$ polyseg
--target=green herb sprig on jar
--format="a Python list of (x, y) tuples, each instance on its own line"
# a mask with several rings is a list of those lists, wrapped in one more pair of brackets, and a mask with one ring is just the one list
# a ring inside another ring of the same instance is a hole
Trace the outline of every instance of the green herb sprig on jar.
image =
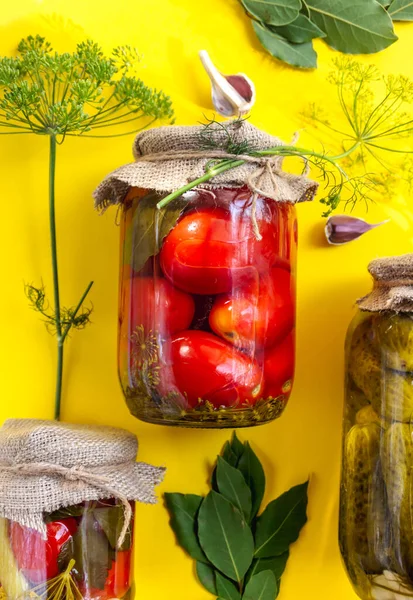
[[(67, 307), (61, 304), (58, 262), (58, 251), (55, 208), (56, 202), (55, 180), (57, 149), (68, 136), (97, 137), (111, 137), (135, 133), (149, 126), (159, 119), (173, 120), (173, 111), (170, 98), (161, 91), (147, 87), (134, 73), (139, 57), (137, 50), (129, 46), (115, 48), (110, 56), (106, 56), (98, 44), (89, 40), (78, 44), (75, 52), (56, 53), (47, 41), (39, 36), (30, 36), (20, 42), (17, 57), (0, 57), (0, 134), (31, 134), (47, 136), (49, 140), (49, 210), (51, 255), (53, 278), (53, 302), (49, 303), (43, 286), (26, 285), (26, 293), (32, 308), (41, 314), (48, 330), (56, 336), (57, 348), (57, 366), (55, 400), (55, 419), (60, 418), (63, 372), (64, 344), (73, 329), (83, 329), (89, 322), (92, 308), (84, 303), (94, 282), (89, 283), (75, 306)], [(116, 128), (114, 133), (106, 132)]]

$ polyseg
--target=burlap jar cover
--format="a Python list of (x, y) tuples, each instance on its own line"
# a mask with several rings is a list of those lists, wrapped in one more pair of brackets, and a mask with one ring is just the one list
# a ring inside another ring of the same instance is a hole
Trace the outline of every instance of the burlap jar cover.
[(358, 300), (358, 305), (361, 310), (373, 312), (386, 311), (413, 313), (413, 254), (406, 254), (401, 256), (380, 258), (370, 262), (368, 269), (373, 278), (374, 283), (373, 290), (369, 294)]
[(81, 425), (31, 419), (9, 419), (0, 430), (0, 517), (9, 519), (47, 535), (43, 514), (86, 501), (100, 500), (113, 497), (119, 499), (125, 507), (125, 517), (124, 530), (128, 527), (131, 515), (128, 500), (135, 500), (145, 503), (156, 503), (154, 487), (162, 481), (165, 469), (142, 463), (136, 463), (138, 444), (136, 436), (124, 430), (110, 427)]
[(134, 187), (153, 190), (162, 193), (175, 191), (202, 176), (213, 163), (228, 158), (245, 159), (245, 163), (213, 177), (201, 186), (241, 187), (246, 184), (253, 192), (274, 200), (295, 203), (314, 199), (319, 184), (309, 180), (306, 176), (287, 173), (282, 170), (282, 158), (278, 156), (257, 157), (250, 154), (232, 154), (227, 151), (229, 134), (233, 144), (246, 143), (251, 152), (267, 150), (284, 144), (280, 139), (258, 129), (246, 120), (227, 123), (224, 127), (218, 124), (208, 127), (208, 144), (214, 147), (209, 149), (205, 147), (205, 126), (172, 126), (155, 128), (141, 133), (136, 137), (133, 148), (135, 162), (123, 166), (110, 173), (97, 188), (94, 194), (96, 208), (101, 211), (110, 205), (122, 203), (129, 188)]

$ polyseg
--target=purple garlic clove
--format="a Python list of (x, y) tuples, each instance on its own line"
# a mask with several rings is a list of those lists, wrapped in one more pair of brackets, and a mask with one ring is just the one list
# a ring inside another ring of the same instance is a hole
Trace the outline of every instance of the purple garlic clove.
[(211, 81), (212, 87), (212, 99), (215, 109), (222, 115), (228, 117), (245, 115), (250, 111), (255, 102), (255, 87), (252, 81), (244, 74), (240, 74), (225, 76), (214, 66), (206, 50), (202, 50), (199, 54), (202, 63)]
[(332, 245), (341, 245), (352, 241), (358, 238), (365, 233), (383, 224), (388, 222), (388, 220), (373, 224), (368, 223), (362, 219), (345, 215), (334, 215), (328, 218), (325, 228), (325, 233), (328, 243)]

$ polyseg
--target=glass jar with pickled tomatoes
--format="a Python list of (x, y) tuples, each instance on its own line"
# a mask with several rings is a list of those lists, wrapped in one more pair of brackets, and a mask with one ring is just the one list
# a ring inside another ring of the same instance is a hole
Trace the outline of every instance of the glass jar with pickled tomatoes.
[[(266, 423), (281, 415), (291, 393), (294, 375), (295, 309), (297, 230), (295, 203), (313, 199), (317, 186), (305, 177), (285, 174), (278, 163), (255, 164), (254, 159), (214, 177), (228, 151), (228, 142), (262, 150), (280, 145), (280, 141), (243, 120), (219, 126), (197, 127), (165, 127), (138, 134), (134, 148), (136, 162), (120, 168), (106, 178), (95, 193), (98, 209), (117, 203), (121, 205), (121, 245), (118, 355), (120, 381), (130, 411), (138, 418), (153, 423), (194, 427), (241, 427)], [(204, 151), (205, 137), (214, 149)], [(201, 185), (204, 175), (209, 177), (206, 188)]]
[[(251, 216), (253, 196), (247, 187), (234, 189), (224, 188), (187, 192), (165, 208), (161, 223), (156, 221), (159, 194), (132, 188), (124, 202), (121, 229), (121, 257), (119, 356), (119, 376), (127, 402), (133, 414), (144, 420), (174, 425), (221, 427), (245, 426), (268, 422), (281, 414), (291, 393), (294, 370), (295, 301), (295, 272), (297, 227), (294, 204), (277, 203), (262, 197), (257, 198), (256, 213), (259, 237), (254, 232)], [(152, 232), (146, 235), (149, 222)]]

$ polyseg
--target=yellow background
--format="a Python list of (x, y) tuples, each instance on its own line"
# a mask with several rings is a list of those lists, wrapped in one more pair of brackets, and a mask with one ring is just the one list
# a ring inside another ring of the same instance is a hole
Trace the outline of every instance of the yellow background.
[[(337, 544), (337, 527), (342, 399), (343, 341), (356, 298), (366, 292), (370, 284), (365, 266), (374, 257), (412, 251), (410, 198), (400, 198), (371, 207), (367, 218), (373, 222), (390, 217), (391, 222), (344, 248), (327, 247), (323, 242), (321, 208), (317, 202), (299, 207), (298, 330), (297, 375), (292, 397), (284, 417), (270, 425), (240, 432), (241, 439), (249, 439), (265, 465), (268, 482), (266, 501), (311, 475), (309, 521), (294, 548), (282, 583), (281, 600), (351, 600), (355, 597), (341, 565)], [(242, 70), (256, 81), (257, 99), (251, 122), (287, 139), (301, 126), (298, 114), (308, 100), (329, 106), (335, 97), (324, 79), (333, 53), (321, 42), (316, 42), (320, 66), (316, 72), (298, 72), (271, 59), (256, 42), (249, 23), (236, 0), (19, 0), (2, 3), (0, 18), (0, 54), (11, 54), (22, 36), (39, 33), (47, 36), (58, 50), (72, 49), (76, 42), (91, 36), (107, 49), (120, 44), (136, 45), (143, 54), (142, 77), (150, 84), (161, 87), (173, 97), (178, 124), (193, 124), (211, 113), (208, 82), (197, 59), (198, 49), (207, 48), (224, 73), (232, 74)], [(95, 281), (91, 296), (94, 305), (93, 324), (82, 332), (74, 332), (66, 348), (63, 420), (124, 426), (137, 434), (140, 441), (139, 459), (168, 467), (167, 477), (159, 492), (170, 491), (205, 493), (211, 464), (230, 432), (175, 429), (140, 423), (129, 415), (116, 377), (116, 352), (118, 249), (119, 230), (115, 225), (115, 209), (100, 217), (93, 210), (91, 192), (108, 171), (130, 160), (132, 137), (109, 140), (68, 139), (58, 151), (58, 229), (63, 303), (74, 304), (91, 278)], [(1, 218), (0, 223), (1, 288), (0, 301), (0, 421), (8, 417), (52, 417), (55, 347), (37, 315), (28, 310), (22, 283), (42, 280), (51, 292), (47, 202), (47, 140), (41, 137), (1, 136), (0, 141)], [(137, 599), (204, 600), (212, 597), (196, 583), (192, 562), (175, 544), (162, 501), (157, 507), (139, 506), (137, 513), (136, 558)], [(363, 59), (380, 65), (384, 72), (400, 72), (413, 76), (413, 25), (397, 25), (400, 41), (381, 54)], [(366, 216), (362, 206), (354, 214)], [(304, 133), (305, 144), (312, 140)]]

